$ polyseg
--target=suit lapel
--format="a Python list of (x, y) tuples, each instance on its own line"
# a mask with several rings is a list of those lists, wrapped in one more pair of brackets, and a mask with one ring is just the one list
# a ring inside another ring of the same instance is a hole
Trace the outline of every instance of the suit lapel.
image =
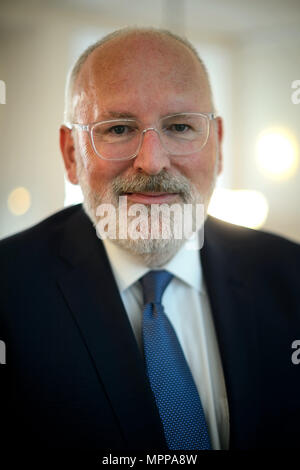
[(66, 225), (60, 248), (60, 254), (69, 265), (66, 271), (59, 276), (59, 285), (76, 323), (81, 332), (83, 340), (113, 409), (126, 445), (131, 448), (142, 449), (165, 449), (165, 442), (162, 428), (159, 417), (144, 370), (143, 361), (114, 279), (102, 242), (97, 238), (95, 230), (82, 209), (73, 215)]
[(221, 222), (217, 222), (209, 218), (205, 226), (205, 238), (204, 245), (201, 251), (201, 260), (214, 320), (224, 372), (229, 407), (230, 429), (230, 448), (239, 448), (255, 446), (256, 427), (259, 420), (260, 405), (259, 394), (259, 378), (254, 364), (259, 364), (254, 296), (247, 264), (247, 253), (242, 252), (223, 227)]

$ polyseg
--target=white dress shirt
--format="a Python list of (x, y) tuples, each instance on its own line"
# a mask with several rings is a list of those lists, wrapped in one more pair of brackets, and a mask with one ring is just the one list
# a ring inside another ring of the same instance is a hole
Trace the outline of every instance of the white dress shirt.
[[(189, 250), (183, 246), (171, 260), (159, 269), (164, 269), (175, 275), (163, 294), (162, 301), (166, 314), (174, 328), (195, 382), (203, 407), (208, 427), (212, 448), (216, 450), (228, 448), (229, 438), (229, 420), (227, 396), (218, 345), (211, 311), (202, 273), (199, 251)], [(139, 279), (150, 270), (135, 256), (106, 239), (103, 242), (127, 313), (140, 350), (143, 355), (142, 336), (142, 324), (143, 302), (142, 290)]]

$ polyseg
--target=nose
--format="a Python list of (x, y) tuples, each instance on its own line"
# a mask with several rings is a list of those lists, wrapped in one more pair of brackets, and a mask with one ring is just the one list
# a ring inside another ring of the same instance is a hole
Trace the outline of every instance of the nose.
[(154, 128), (150, 128), (145, 130), (142, 134), (141, 139), (142, 139), (140, 147), (138, 153), (133, 162), (133, 167), (137, 170), (141, 171), (141, 170), (150, 175), (154, 175), (158, 174), (163, 170), (168, 170), (170, 167), (170, 160), (168, 154), (163, 147), (158, 133)]

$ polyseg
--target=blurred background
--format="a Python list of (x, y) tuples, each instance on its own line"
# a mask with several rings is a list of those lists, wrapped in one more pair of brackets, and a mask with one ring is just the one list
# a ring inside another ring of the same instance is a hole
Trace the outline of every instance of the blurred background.
[(58, 142), (58, 130), (63, 118), (65, 78), (69, 68), (78, 55), (91, 43), (113, 30), (126, 26), (150, 26), (167, 28), (188, 38), (196, 47), (207, 66), (210, 75), (218, 114), (224, 117), (225, 129), (224, 152), (224, 172), (220, 178), (210, 206), (210, 212), (217, 217), (239, 224), (274, 232), (300, 243), (300, 170), (299, 163), (300, 127), (300, 0), (294, 0), (154, 0), (21, 0), (0, 0), (0, 237), (2, 238), (32, 225), (67, 205), (75, 203), (81, 199), (79, 188), (66, 183)]

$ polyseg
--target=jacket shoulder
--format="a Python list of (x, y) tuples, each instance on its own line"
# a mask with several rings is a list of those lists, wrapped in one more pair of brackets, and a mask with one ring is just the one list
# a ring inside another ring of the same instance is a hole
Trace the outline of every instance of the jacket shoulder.
[(5, 238), (0, 241), (0, 258), (2, 265), (5, 264), (5, 261), (12, 262), (25, 258), (27, 254), (31, 256), (38, 255), (42, 247), (47, 247), (51, 244), (50, 239), (52, 239), (55, 234), (61, 230), (72, 216), (82, 210), (81, 204), (66, 208), (57, 212), (31, 227), (15, 234)]
[(277, 255), (279, 258), (288, 255), (295, 256), (299, 262), (300, 256), (300, 244), (290, 240), (282, 236), (265, 231), (252, 229), (228, 223), (216, 218), (209, 216), (205, 225), (205, 240), (210, 243), (217, 244), (223, 248), (246, 253), (250, 256), (258, 257), (258, 255), (267, 257)]

